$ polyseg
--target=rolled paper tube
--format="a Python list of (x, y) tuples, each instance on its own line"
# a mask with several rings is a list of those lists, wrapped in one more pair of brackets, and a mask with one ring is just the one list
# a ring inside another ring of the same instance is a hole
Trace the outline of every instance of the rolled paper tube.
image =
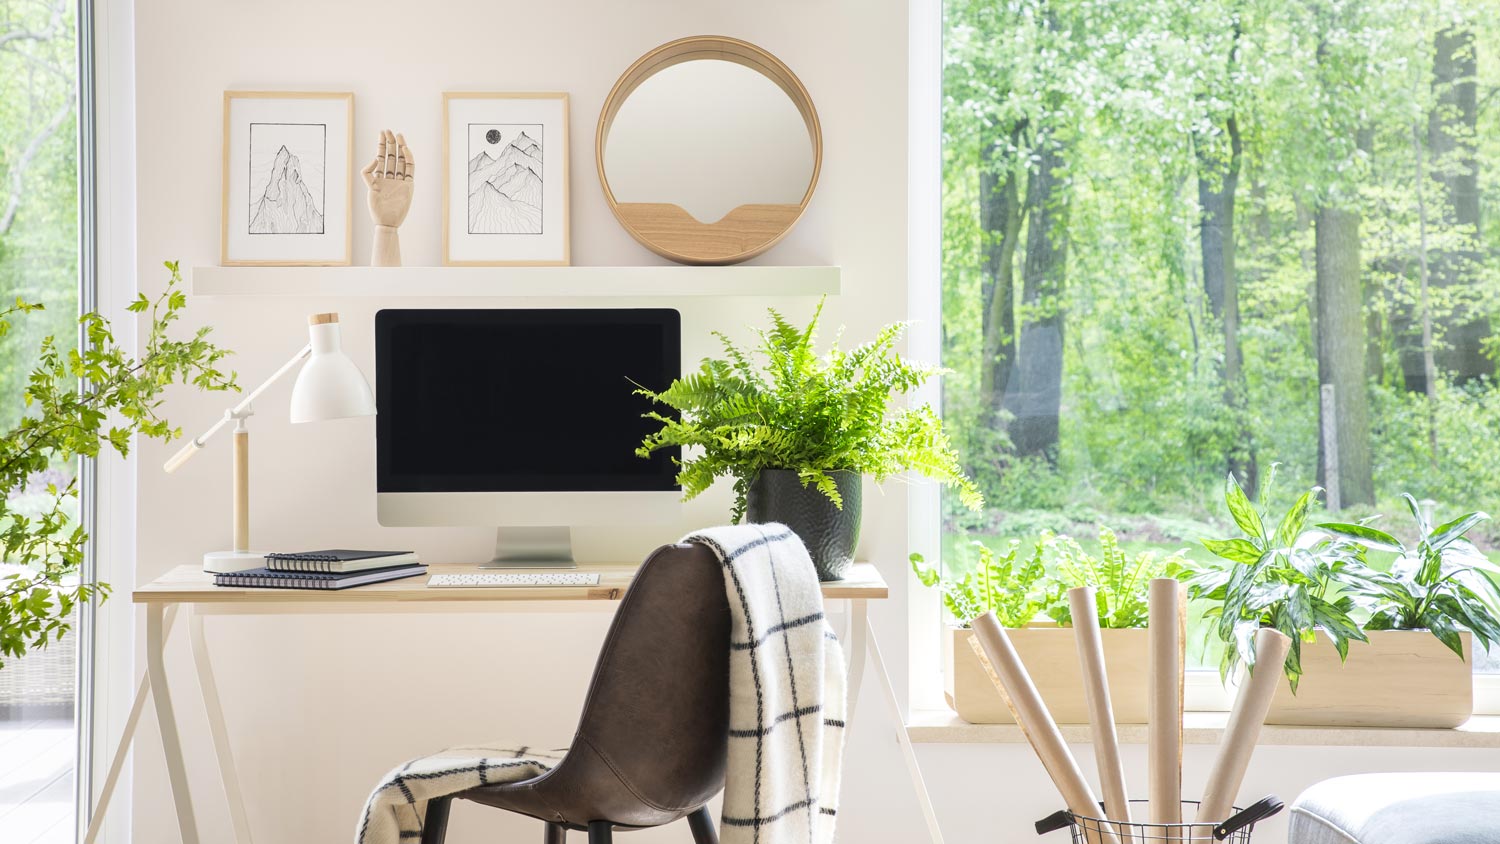
[(1149, 679), (1148, 694), (1148, 749), (1150, 822), (1156, 824), (1181, 823), (1182, 797), (1181, 779), (1185, 634), (1185, 610), (1180, 582), (1169, 578), (1160, 578), (1150, 581), (1148, 600)]
[[(1082, 773), (1008, 637), (992, 612), (976, 618), (973, 623), (974, 635), (971, 644), (1021, 729), (1072, 813), (1084, 817), (1097, 818), (1100, 812), (1098, 800)], [(1088, 844), (1119, 844), (1119, 837), (1108, 827), (1085, 832)]]
[[(1094, 745), (1097, 767), (1107, 818), (1119, 824), (1128, 825), (1131, 821), (1129, 801), (1113, 711), (1096, 602), (1096, 590), (1091, 587), (1079, 587), (1067, 591)], [(1128, 826), (1117, 826), (1126, 844), (1133, 844)]]
[(1246, 772), (1262, 726), (1283, 673), (1283, 667), (1291, 642), (1287, 636), (1271, 628), (1262, 628), (1257, 631), (1255, 645), (1255, 668), (1239, 690), (1222, 738), (1217, 757), (1205, 786), (1196, 820), (1201, 823), (1220, 823), (1229, 816)]

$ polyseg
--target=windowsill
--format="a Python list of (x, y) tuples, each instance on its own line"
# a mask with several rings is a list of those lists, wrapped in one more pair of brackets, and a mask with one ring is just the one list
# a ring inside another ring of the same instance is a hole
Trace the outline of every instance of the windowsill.
[[(1259, 745), (1306, 746), (1460, 748), (1500, 748), (1500, 715), (1482, 715), (1455, 729), (1425, 729), (1403, 728), (1264, 726), (1260, 734)], [(913, 743), (1001, 744), (1025, 743), (1026, 739), (1019, 727), (1013, 724), (975, 725), (962, 720), (952, 710), (913, 710), (907, 729)], [(1184, 720), (1184, 744), (1216, 744), (1221, 740), (1228, 712), (1188, 712)], [(1119, 740), (1125, 744), (1145, 744), (1147, 725), (1119, 725)], [(1060, 730), (1068, 743), (1085, 744), (1091, 742), (1089, 725), (1060, 725)]]

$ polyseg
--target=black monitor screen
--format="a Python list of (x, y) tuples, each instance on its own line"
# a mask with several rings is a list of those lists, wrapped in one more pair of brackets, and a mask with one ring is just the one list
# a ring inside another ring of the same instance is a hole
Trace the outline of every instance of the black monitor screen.
[(660, 426), (641, 414), (661, 407), (634, 393), (637, 384), (658, 391), (667, 387), (680, 373), (680, 314), (670, 309), (384, 310), (376, 315), (377, 421), (377, 490), (381, 492), (675, 491), (675, 450), (663, 450), (644, 460), (633, 453), (645, 436)]

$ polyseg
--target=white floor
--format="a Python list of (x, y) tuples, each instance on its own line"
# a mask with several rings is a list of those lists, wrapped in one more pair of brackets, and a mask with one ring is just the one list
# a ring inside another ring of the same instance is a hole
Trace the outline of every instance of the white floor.
[(70, 844), (74, 841), (73, 816), (73, 771), (75, 747), (73, 725), (70, 719), (27, 719), (23, 716), (16, 720), (0, 719), (0, 842), (7, 844)]

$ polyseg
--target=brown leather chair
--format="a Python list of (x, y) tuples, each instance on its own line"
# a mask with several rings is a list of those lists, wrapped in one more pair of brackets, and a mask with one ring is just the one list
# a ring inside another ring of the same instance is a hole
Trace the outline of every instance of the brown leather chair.
[(610, 844), (612, 831), (656, 827), (687, 817), (696, 844), (717, 844), (717, 836), (706, 803), (724, 787), (728, 738), (728, 682), (730, 621), (721, 563), (702, 545), (682, 544), (660, 547), (643, 563), (622, 600), (603, 645), (570, 751), (553, 770), (528, 780), (473, 789), (429, 802), (421, 844), (442, 844), (453, 797), (534, 817), (546, 822), (545, 844), (563, 844), (567, 830), (587, 830), (589, 844)]

